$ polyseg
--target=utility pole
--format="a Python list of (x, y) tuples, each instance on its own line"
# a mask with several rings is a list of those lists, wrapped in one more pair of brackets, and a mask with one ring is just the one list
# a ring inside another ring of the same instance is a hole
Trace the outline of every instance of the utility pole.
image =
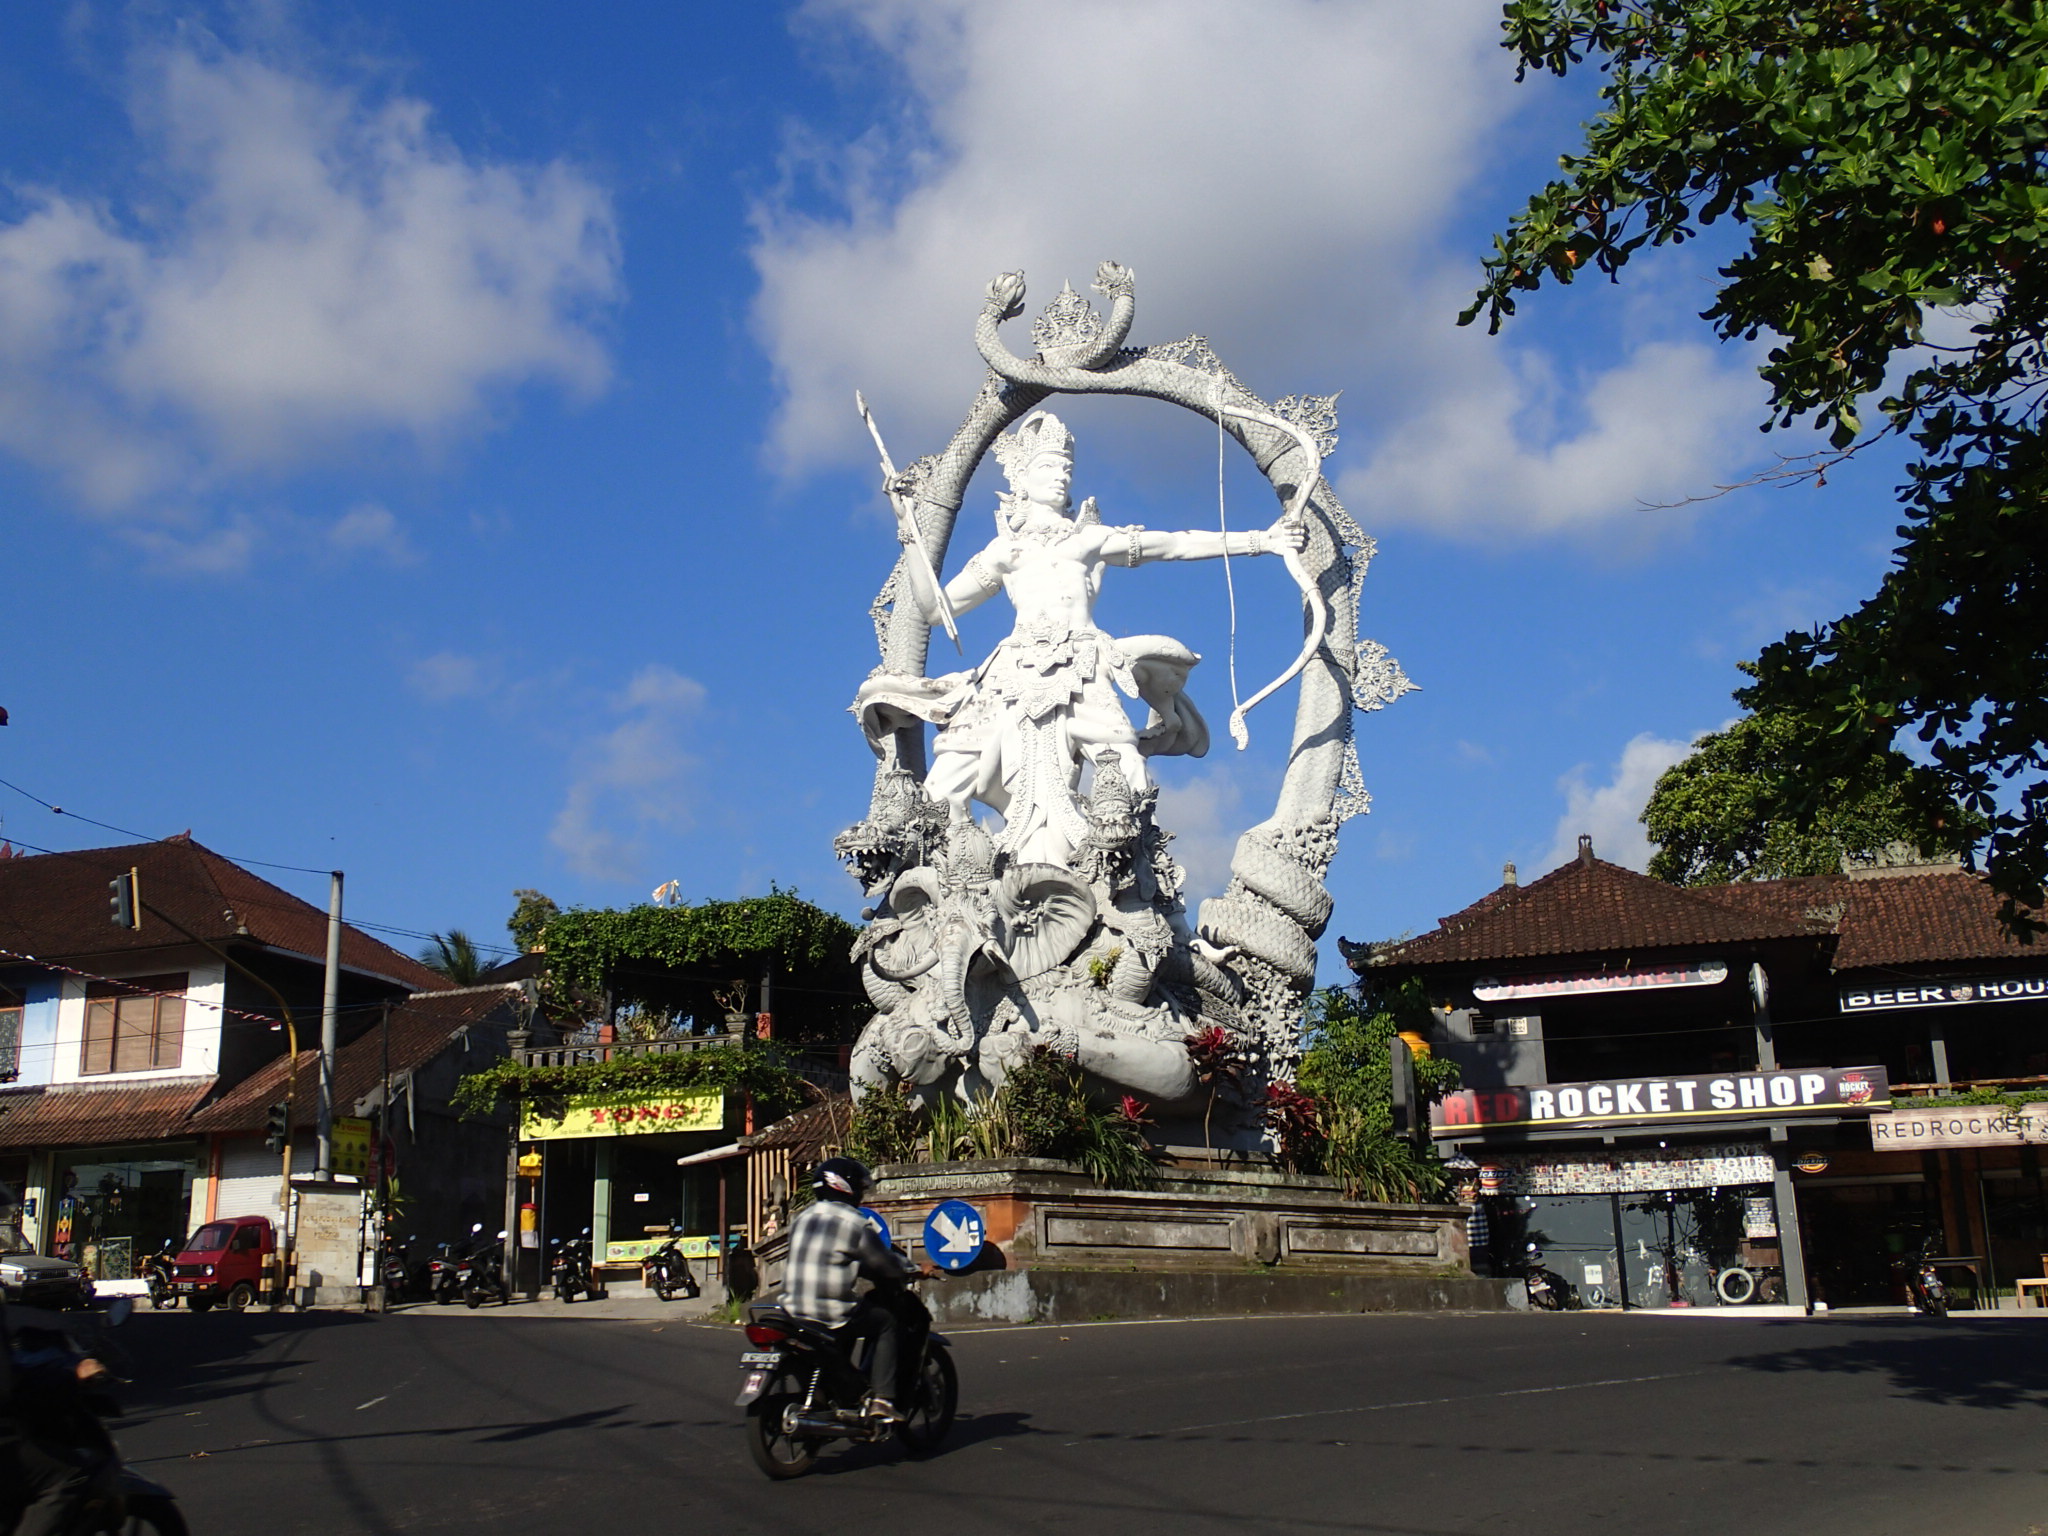
[(317, 1105), (315, 1177), (323, 1180), (332, 1178), (332, 1134), (335, 1060), (338, 1030), (338, 1001), (344, 872), (332, 870), (323, 988), (321, 1046), (317, 1084)]

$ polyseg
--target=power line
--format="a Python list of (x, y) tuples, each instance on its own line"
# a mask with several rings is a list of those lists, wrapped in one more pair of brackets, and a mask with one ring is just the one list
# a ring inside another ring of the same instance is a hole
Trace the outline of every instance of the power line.
[[(353, 928), (391, 934), (428, 941), (448, 936), (371, 922), (355, 917), (347, 917), (344, 925)], [(58, 856), (66, 856), (81, 850), (57, 850), (30, 843), (9, 834), (4, 840), (17, 848), (26, 849), (35, 853)], [(473, 948), (516, 957), (523, 952), (513, 948), (472, 939), (471, 943)], [(235, 863), (261, 862), (230, 859)], [(328, 873), (327, 871), (305, 870), (309, 873)], [(269, 867), (292, 868), (299, 867), (273, 865)], [(144, 841), (163, 841), (158, 839), (144, 839)]]
[[(147, 842), (155, 842), (168, 840), (117, 826), (65, 809), (1, 778), (0, 786), (12, 790), (55, 814), (68, 817), (128, 837)], [(238, 864), (312, 874), (331, 874), (330, 870), (223, 854), (223, 856)]]

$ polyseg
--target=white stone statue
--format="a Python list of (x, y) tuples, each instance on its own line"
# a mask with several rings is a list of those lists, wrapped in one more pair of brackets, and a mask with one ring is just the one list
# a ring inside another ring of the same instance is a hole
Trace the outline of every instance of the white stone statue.
[[(1378, 709), (1412, 686), (1381, 646), (1356, 640), (1357, 596), (1372, 547), (1319, 474), (1336, 426), (1331, 397), (1290, 397), (1270, 406), (1236, 380), (1199, 336), (1158, 348), (1125, 346), (1134, 310), (1132, 274), (1105, 262), (1095, 286), (1114, 301), (1107, 323), (1079, 294), (1064, 289), (1033, 326), (1034, 358), (1009, 352), (997, 329), (1022, 311), (1021, 273), (993, 280), (974, 334), (991, 374), (949, 446), (898, 473), (882, 458), (904, 551), (872, 610), (883, 657), (853, 704), (878, 763), (868, 815), (834, 843), (873, 902), (854, 954), (876, 1013), (854, 1050), (855, 1092), (893, 1084), (969, 1098), (997, 1084), (1020, 1052), (1045, 1046), (1076, 1058), (1105, 1097), (1131, 1093), (1152, 1105), (1170, 1142), (1214, 1131), (1220, 1145), (1258, 1146), (1260, 1089), (1291, 1075), (1331, 898), (1323, 882), (1343, 820), (1367, 808), (1352, 738), (1352, 711)], [(1238, 839), (1228, 887), (1190, 923), (1146, 759), (1207, 751), (1209, 729), (1185, 690), (1198, 656), (1170, 636), (1113, 637), (1097, 625), (1093, 608), (1108, 567), (1224, 556), (1277, 554), (1301, 590), (1304, 642), (1292, 665), (1232, 711), (1231, 736), (1243, 747), (1249, 709), (1299, 678), (1293, 738), (1274, 814)], [(1041, 403), (1061, 392), (1139, 395), (1199, 412), (1251, 452), (1283, 508), (1271, 527), (1247, 533), (1167, 532), (1103, 524), (1091, 499), (1072, 511), (1073, 437)], [(931, 630), (1001, 594), (1015, 610), (1012, 632), (973, 669), (926, 676)], [(1008, 477), (991, 538), (942, 589), (938, 574), (968, 482), (991, 449)], [(1245, 1067), (1234, 1103), (1214, 1104), (1197, 1061), (1215, 1065), (1219, 1044)], [(1005, 818), (994, 833), (973, 815), (978, 803)], [(1126, 713), (1126, 696), (1148, 706), (1142, 727)]]
[[(1096, 626), (1094, 607), (1107, 567), (1301, 550), (1307, 537), (1301, 525), (1282, 520), (1266, 530), (1240, 533), (1162, 531), (1102, 524), (1092, 498), (1072, 513), (1073, 437), (1056, 416), (1041, 410), (993, 446), (1011, 489), (1000, 497), (996, 535), (939, 594), (923, 561), (908, 561), (913, 599), (933, 626), (945, 611), (963, 615), (1004, 592), (1016, 611), (1012, 631), (979, 667), (933, 678), (879, 675), (861, 687), (855, 706), (872, 741), (880, 741), (913, 717), (939, 726), (923, 788), (962, 822), (977, 799), (1006, 817), (997, 846), (1020, 862), (1067, 866), (1090, 832), (1090, 823), (1077, 790), (1083, 761), (1116, 760), (1126, 785), (1139, 794), (1150, 787), (1147, 756), (1205, 754), (1209, 729), (1183, 688), (1199, 656), (1171, 637), (1147, 635), (1119, 640)], [(1141, 732), (1128, 717), (1118, 692), (1149, 705), (1150, 717)], [(899, 542), (911, 545), (914, 533), (899, 520)]]

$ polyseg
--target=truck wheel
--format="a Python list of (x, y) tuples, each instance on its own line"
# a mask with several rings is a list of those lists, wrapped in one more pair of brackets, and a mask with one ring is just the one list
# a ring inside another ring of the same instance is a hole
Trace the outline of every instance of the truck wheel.
[(225, 1299), (228, 1309), (238, 1312), (245, 1311), (256, 1301), (255, 1289), (248, 1281), (236, 1283), (229, 1291)]
[(190, 1299), (191, 1310), (195, 1313), (203, 1313), (211, 1309), (218, 1298), (209, 1293), (194, 1293)]

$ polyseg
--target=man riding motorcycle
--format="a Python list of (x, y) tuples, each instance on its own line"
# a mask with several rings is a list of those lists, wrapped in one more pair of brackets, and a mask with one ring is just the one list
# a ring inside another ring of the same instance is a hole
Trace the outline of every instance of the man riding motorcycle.
[[(872, 1181), (867, 1167), (852, 1158), (836, 1157), (822, 1162), (812, 1173), (816, 1200), (797, 1216), (790, 1233), (781, 1304), (792, 1317), (831, 1332), (852, 1359), (861, 1340), (874, 1339), (867, 1413), (900, 1424), (906, 1385), (901, 1378), (903, 1362), (919, 1360), (932, 1317), (923, 1305), (901, 1282), (936, 1272), (929, 1266), (920, 1267), (884, 1242), (858, 1209)], [(863, 1277), (878, 1283), (857, 1297), (856, 1282)]]
[(11, 1523), (15, 1536), (52, 1536), (69, 1529), (105, 1459), (94, 1451), (85, 1395), (108, 1377), (101, 1361), (19, 1337), (12, 1317), (0, 1322), (0, 1357), (5, 1357), (0, 1386), (0, 1529)]

